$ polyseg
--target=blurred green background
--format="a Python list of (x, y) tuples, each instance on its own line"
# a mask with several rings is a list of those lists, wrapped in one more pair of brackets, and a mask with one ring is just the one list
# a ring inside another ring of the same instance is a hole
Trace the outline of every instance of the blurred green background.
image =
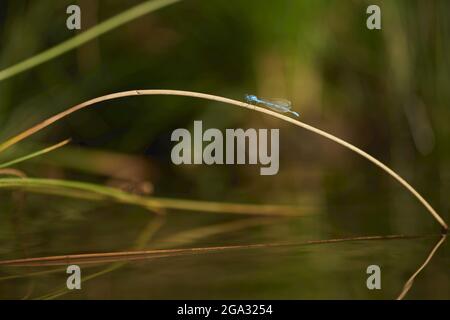
[[(130, 22), (55, 59), (0, 82), (0, 142), (73, 105), (104, 94), (133, 89), (175, 89), (209, 93), (241, 100), (246, 93), (290, 99), (301, 120), (351, 142), (390, 166), (414, 186), (447, 221), (450, 217), (450, 130), (448, 126), (450, 95), (450, 1), (385, 1), (291, 0), (269, 1), (192, 0), (176, 3)], [(72, 137), (70, 146), (16, 166), (30, 176), (87, 181), (156, 196), (210, 201), (294, 205), (307, 216), (290, 220), (281, 219), (257, 227), (214, 235), (183, 246), (205, 246), (327, 239), (359, 235), (438, 234), (439, 226), (404, 188), (366, 160), (333, 143), (277, 119), (229, 105), (183, 97), (145, 96), (110, 101), (74, 114), (0, 155), (1, 163), (19, 154)], [(80, 292), (68, 293), (69, 298), (395, 298), (410, 275), (419, 267), (438, 238), (338, 244), (239, 252), (133, 263), (91, 281)], [(4, 259), (63, 254), (127, 250), (153, 215), (138, 207), (4, 190), (0, 191), (0, 255)], [(274, 176), (259, 176), (259, 166), (173, 166), (170, 160), (172, 130), (179, 128), (192, 128), (194, 120), (202, 120), (205, 128), (280, 128), (280, 172)], [(1, 1), (0, 6), (0, 71), (78, 34), (65, 28), (69, 1)], [(1, 277), (46, 270), (0, 267), (0, 298), (40, 297), (65, 284), (65, 272), (1, 280)], [(446, 299), (450, 298), (448, 243), (444, 243), (407, 297)], [(239, 220), (239, 215), (170, 211), (156, 238), (162, 240), (176, 232)], [(139, 3), (139, 1), (77, 1), (83, 15), (81, 32)], [(367, 291), (365, 268), (371, 264), (381, 264), (384, 274), (382, 291)], [(366, 7), (378, 3), (382, 13), (382, 30), (366, 29)]]

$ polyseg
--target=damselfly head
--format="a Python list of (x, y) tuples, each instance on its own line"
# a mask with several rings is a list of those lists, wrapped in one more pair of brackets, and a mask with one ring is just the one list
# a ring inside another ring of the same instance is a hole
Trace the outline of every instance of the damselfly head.
[(250, 103), (251, 102), (253, 102), (257, 100), (257, 97), (254, 95), (246, 94), (245, 96), (245, 100)]

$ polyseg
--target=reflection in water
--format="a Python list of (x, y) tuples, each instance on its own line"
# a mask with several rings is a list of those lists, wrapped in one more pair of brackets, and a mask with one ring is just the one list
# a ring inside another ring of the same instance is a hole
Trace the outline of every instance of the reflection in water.
[[(162, 215), (151, 220), (138, 236), (133, 249), (137, 250), (141, 249), (147, 245), (147, 244), (160, 229), (161, 229), (165, 222), (165, 217)], [(118, 269), (125, 265), (126, 262), (115, 262), (106, 268), (100, 271), (87, 276), (82, 278), (81, 281), (83, 283), (90, 280)], [(69, 291), (66, 285), (56, 290), (40, 297), (38, 299), (42, 300), (46, 300), (55, 299), (64, 295), (69, 292)]]
[[(267, 243), (244, 245), (238, 245), (214, 247), (204, 247), (177, 249), (166, 249), (142, 250), (153, 236), (164, 225), (164, 218), (161, 217), (151, 220), (138, 237), (135, 245), (132, 251), (54, 256), (48, 257), (30, 258), (0, 261), (0, 265), (35, 267), (66, 265), (71, 264), (76, 264), (80, 265), (85, 264), (93, 266), (104, 263), (112, 263), (105, 268), (82, 278), (82, 283), (88, 281), (116, 270), (122, 267), (131, 261), (148, 259), (163, 258), (167, 258), (186, 255), (195, 255), (221, 252), (233, 250), (241, 250), (312, 245), (339, 243), (345, 242), (366, 241), (376, 241), (402, 239), (426, 238), (430, 236), (389, 235), (385, 236), (365, 236), (333, 239), (308, 241), (293, 243)], [(183, 232), (171, 237), (173, 239), (187, 239), (188, 242), (196, 238), (226, 231), (248, 227), (271, 222), (272, 219), (246, 219), (241, 221), (209, 226)], [(447, 238), (444, 234), (433, 248), (425, 261), (406, 283), (397, 299), (403, 299), (411, 288), (417, 275), (421, 272), (430, 261), (438, 249)], [(65, 286), (39, 297), (39, 299), (55, 299), (69, 292)], [(32, 273), (27, 276), (39, 275), (54, 272), (58, 272), (64, 269), (56, 269), (45, 272)], [(0, 278), (0, 280), (14, 279), (14, 277)]]
[[(24, 215), (24, 209), (26, 205), (26, 201), (27, 195), (24, 191), (20, 190), (15, 190), (12, 195), (12, 200), (15, 204), (11, 209), (11, 213), (10, 217), (16, 244), (18, 251), (22, 252), (24, 257), (30, 257), (27, 249), (27, 243), (29, 243), (29, 239), (23, 229)], [(17, 176), (21, 178), (27, 177), (24, 173), (18, 170), (6, 168), (7, 169), (0, 169), (0, 175), (10, 175)], [(27, 290), (21, 300), (26, 300), (32, 295), (35, 288), (35, 284), (34, 279), (28, 283)]]
[(443, 234), (441, 238), (436, 244), (433, 248), (425, 261), (417, 270), (408, 280), (405, 284), (400, 294), (397, 298), (397, 300), (402, 300), (409, 291), (411, 288), (417, 275), (422, 271), (431, 260), (434, 255), (438, 249), (446, 239), (447, 235)]
[(411, 239), (425, 237), (423, 236), (391, 235), (385, 236), (365, 236), (345, 238), (321, 240), (315, 240), (302, 242), (272, 243), (268, 243), (228, 246), (208, 247), (201, 247), (181, 249), (167, 249), (145, 250), (130, 251), (103, 253), (83, 254), (41, 257), (0, 261), (0, 265), (19, 266), (51, 266), (73, 264), (95, 264), (108, 262), (127, 261), (157, 258), (162, 258), (173, 257), (183, 255), (194, 255), (231, 250), (256, 249), (264, 248), (285, 247), (289, 247), (305, 245), (326, 244), (356, 241), (390, 240), (399, 239)]
[[(121, 215), (109, 220), (106, 229), (99, 228), (105, 219), (114, 215), (109, 207), (104, 216), (98, 208), (98, 213), (87, 212), (85, 225), (69, 220), (67, 224), (73, 227), (67, 231), (75, 235), (81, 230), (89, 237), (85, 239), (86, 246), (68, 247), (74, 240), (59, 241), (66, 229), (60, 227), (48, 233), (56, 240), (56, 247), (49, 242), (49, 249), (41, 250), (43, 245), (36, 246), (21, 238), (28, 250), (21, 259), (3, 258), (0, 265), (3, 298), (19, 295), (23, 298), (54, 299), (67, 294), (78, 295), (82, 298), (105, 298), (105, 294), (112, 297), (177, 298), (188, 297), (193, 292), (209, 292), (207, 296), (213, 298), (232, 297), (239, 293), (241, 298), (255, 297), (326, 298), (333, 297), (356, 298), (361, 297), (378, 298), (377, 293), (368, 291), (358, 277), (375, 254), (381, 266), (391, 250), (401, 253), (412, 248), (415, 260), (423, 251), (423, 245), (437, 235), (402, 235), (345, 237), (335, 236), (324, 229), (314, 234), (314, 225), (320, 225), (320, 215), (298, 218), (249, 218), (236, 220), (225, 217), (194, 215), (189, 214), (152, 216), (150, 222), (147, 214), (131, 216), (139, 222), (134, 225), (127, 220), (127, 227), (123, 228), (124, 219), (129, 219), (133, 212), (127, 211), (128, 215)], [(69, 264), (83, 265), (83, 291), (78, 293), (69, 291), (65, 285), (65, 267)], [(382, 297), (391, 298), (398, 293), (389, 291), (402, 285), (399, 281), (400, 277), (384, 272), (385, 279), (390, 285), (383, 289)], [(444, 236), (436, 245), (425, 262), (406, 284), (399, 298), (403, 298), (410, 289), (415, 278), (430, 261), (439, 246), (444, 243)], [(45, 239), (45, 233), (14, 230), (16, 235), (32, 236), (30, 240)], [(397, 270), (401, 270), (403, 261), (409, 268), (412, 260), (396, 259), (393, 263)], [(233, 277), (247, 284), (237, 292)], [(57, 255), (66, 252), (97, 252), (103, 253)], [(113, 251), (124, 243), (130, 251)], [(258, 276), (258, 272), (269, 272), (277, 276)], [(313, 237), (319, 238), (328, 236), (333, 239), (319, 240), (307, 240)], [(102, 247), (102, 243), (112, 240), (111, 247)], [(120, 291), (109, 291), (108, 286), (120, 287)], [(436, 275), (427, 280), (435, 283), (438, 279)], [(148, 284), (152, 284), (153, 292), (148, 292)], [(120, 229), (120, 237), (109, 237), (117, 233)], [(89, 239), (90, 232), (95, 234), (95, 238)], [(173, 286), (179, 287), (179, 291), (174, 292)], [(37, 270), (44, 267), (53, 269)], [(25, 226), (31, 227), (29, 220)], [(12, 213), (11, 218), (19, 216)], [(34, 290), (29, 292), (30, 284)], [(396, 240), (410, 239), (404, 242)], [(185, 225), (192, 226), (186, 230)]]
[[(82, 278), (82, 283), (113, 271), (123, 266), (129, 261), (134, 260), (133, 257), (137, 251), (129, 251), (127, 252), (122, 252), (91, 254), (69, 255), (57, 257), (29, 258), (21, 259), (14, 261), (0, 261), (0, 265), (38, 266), (61, 265), (65, 265), (75, 263), (81, 264), (86, 263), (95, 264), (109, 262), (113, 264), (100, 271)], [(197, 228), (179, 233), (175, 235), (168, 237), (163, 243), (169, 244), (174, 243), (186, 244), (201, 238), (221, 233), (234, 231), (250, 227), (261, 226), (265, 224), (273, 223), (274, 219), (266, 218), (251, 218), (215, 225)], [(139, 250), (144, 248), (157, 231), (162, 227), (165, 221), (164, 216), (160, 216), (150, 221), (150, 222), (138, 236), (133, 250)], [(24, 274), (0, 278), (0, 281), (5, 280), (10, 280), (28, 276), (37, 276), (56, 272), (65, 271), (65, 269), (55, 269), (47, 271)], [(65, 286), (55, 291), (38, 298), (41, 299), (53, 299), (61, 296), (69, 292)], [(159, 255), (156, 257), (164, 257), (172, 255)], [(105, 258), (109, 256), (113, 257), (110, 260)], [(158, 251), (171, 251), (169, 250), (155, 250)], [(58, 262), (61, 257), (64, 261)], [(31, 261), (31, 264), (26, 263)]]

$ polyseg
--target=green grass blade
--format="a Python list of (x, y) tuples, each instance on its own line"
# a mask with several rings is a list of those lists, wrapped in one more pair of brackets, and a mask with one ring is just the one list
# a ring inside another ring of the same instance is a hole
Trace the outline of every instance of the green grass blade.
[(57, 149), (62, 147), (71, 141), (68, 139), (61, 142), (44, 149), (38, 151), (24, 156), (10, 161), (2, 164), (0, 164), (0, 169), (6, 168), (24, 161), (26, 161), (50, 152)]
[(176, 199), (156, 197), (145, 197), (125, 192), (119, 189), (109, 187), (91, 183), (67, 180), (31, 178), (2, 178), (0, 181), (0, 189), (18, 189), (41, 193), (95, 200), (109, 200), (127, 204), (140, 206), (152, 210), (165, 209), (195, 211), (200, 212), (229, 213), (235, 214), (281, 216), (300, 216), (305, 214), (304, 210), (295, 207), (280, 205), (264, 205), (229, 203)]
[(21, 62), (0, 71), (0, 81), (7, 79), (20, 73), (28, 70), (36, 66), (46, 62), (86, 43), (122, 25), (146, 14), (180, 1), (181, 0), (152, 0), (139, 4), (113, 17), (108, 19), (92, 28), (45, 51), (35, 55)]

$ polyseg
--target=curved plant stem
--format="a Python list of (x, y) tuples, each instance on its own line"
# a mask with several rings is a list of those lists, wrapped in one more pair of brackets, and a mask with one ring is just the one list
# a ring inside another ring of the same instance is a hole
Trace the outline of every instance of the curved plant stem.
[(152, 0), (141, 3), (115, 16), (104, 21), (88, 30), (77, 35), (53, 47), (5, 69), (0, 71), (0, 81), (4, 80), (34, 67), (48, 61), (82, 45), (87, 42), (100, 36), (126, 23), (144, 15), (180, 1), (181, 0)]
[(72, 107), (67, 110), (62, 112), (11, 138), (0, 145), (0, 153), (16, 143), (37, 132), (72, 113), (100, 102), (125, 97), (141, 95), (156, 95), (185, 96), (203, 99), (216, 101), (258, 111), (291, 123), (326, 138), (347, 148), (363, 157), (382, 169), (396, 180), (410, 192), (413, 196), (417, 198), (428, 211), (445, 230), (448, 230), (448, 226), (438, 213), (432, 207), (410, 184), (394, 171), (377, 159), (366, 152), (351, 144), (331, 134), (307, 124), (279, 113), (260, 107), (243, 102), (219, 96), (195, 92), (176, 90), (155, 89), (153, 90), (137, 90), (127, 91), (110, 94), (92, 99)]

